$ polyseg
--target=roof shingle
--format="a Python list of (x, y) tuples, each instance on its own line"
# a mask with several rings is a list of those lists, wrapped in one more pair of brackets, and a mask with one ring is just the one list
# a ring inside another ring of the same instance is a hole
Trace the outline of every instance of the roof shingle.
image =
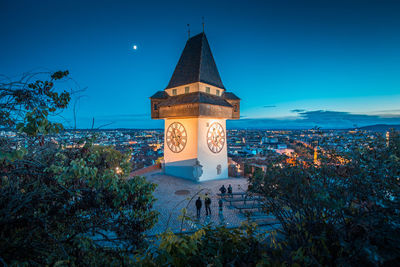
[(230, 100), (239, 100), (241, 99), (234, 94), (235, 93), (229, 92), (224, 92), (222, 96), (222, 98)]
[(157, 91), (157, 92), (149, 98), (154, 99), (165, 99), (169, 97), (168, 93), (167, 93), (164, 91)]

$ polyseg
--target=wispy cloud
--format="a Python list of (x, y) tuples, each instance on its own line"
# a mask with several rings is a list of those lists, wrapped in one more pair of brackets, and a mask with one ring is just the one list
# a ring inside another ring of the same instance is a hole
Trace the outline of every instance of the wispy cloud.
[(234, 128), (265, 128), (286, 129), (293, 128), (291, 129), (312, 128), (316, 126), (323, 128), (351, 128), (355, 126), (364, 126), (378, 124), (400, 124), (400, 116), (396, 115), (392, 116), (387, 116), (360, 114), (355, 114), (347, 112), (318, 110), (314, 111), (306, 111), (296, 110), (298, 117), (272, 118), (255, 118), (253, 119), (249, 118), (236, 121), (232, 121), (228, 122), (228, 126)]
[(400, 109), (393, 109), (389, 110), (382, 110), (370, 112), (369, 114), (378, 115), (381, 117), (385, 118), (396, 117), (400, 117)]
[[(254, 128), (277, 129), (304, 129), (316, 127), (316, 126), (327, 129), (352, 128), (356, 126), (360, 127), (369, 125), (380, 124), (400, 124), (400, 114), (391, 114), (394, 110), (386, 113), (376, 114), (361, 114), (338, 111), (320, 110), (308, 111), (304, 109), (295, 109), (291, 111), (296, 114), (292, 116), (281, 117), (277, 118), (253, 118), (243, 115), (240, 120), (229, 120), (227, 123), (228, 128)], [(114, 114), (95, 116), (95, 128), (104, 125), (108, 128), (163, 128), (163, 120), (151, 120), (149, 113), (138, 113), (136, 114)], [(77, 123), (79, 128), (91, 128), (93, 118), (86, 117), (78, 117)]]
[(266, 105), (262, 107), (266, 108), (273, 108), (277, 106), (275, 105)]
[(303, 109), (294, 109), (290, 111), (293, 113), (297, 113), (304, 112), (307, 110)]
[(396, 114), (396, 113), (400, 115), (400, 109), (392, 109), (390, 110), (380, 110), (372, 112), (373, 113), (391, 113)]

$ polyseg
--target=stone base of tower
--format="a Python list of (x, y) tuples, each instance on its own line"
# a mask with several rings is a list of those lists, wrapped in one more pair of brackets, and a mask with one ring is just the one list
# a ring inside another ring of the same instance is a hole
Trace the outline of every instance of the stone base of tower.
[(203, 165), (199, 159), (190, 159), (186, 160), (164, 163), (163, 165), (163, 169), (166, 174), (177, 177), (199, 182), (204, 181), (210, 180), (223, 179), (228, 178), (228, 166), (227, 161), (216, 162), (210, 163), (203, 161)]

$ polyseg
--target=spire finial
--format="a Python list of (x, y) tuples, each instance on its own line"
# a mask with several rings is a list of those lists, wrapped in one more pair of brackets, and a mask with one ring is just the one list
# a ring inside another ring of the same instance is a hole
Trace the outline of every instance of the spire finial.
[(190, 39), (190, 24), (187, 24), (188, 30), (188, 39)]
[(202, 22), (203, 32), (204, 34), (204, 27), (205, 25), (204, 20), (204, 16), (202, 16)]

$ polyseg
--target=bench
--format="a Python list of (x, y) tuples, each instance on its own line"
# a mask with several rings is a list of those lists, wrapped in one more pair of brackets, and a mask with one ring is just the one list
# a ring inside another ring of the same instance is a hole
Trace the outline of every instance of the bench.
[(222, 200), (226, 202), (230, 202), (229, 203), (232, 207), (232, 202), (244, 202), (245, 205), (246, 203), (245, 204), (246, 200), (242, 198), (223, 198)]
[(260, 219), (250, 220), (253, 222), (257, 223), (258, 226), (270, 226), (275, 225), (280, 223), (277, 219), (273, 218), (258, 218)]
[(243, 198), (222, 198), (223, 201), (228, 202), (229, 202), (230, 205), (232, 205), (232, 202), (244, 202), (242, 203), (246, 204), (246, 202), (251, 202), (252, 200), (254, 205), (256, 201), (257, 202), (260, 202), (260, 199), (251, 197), (247, 197)]
[(234, 206), (235, 208), (240, 210), (238, 211), (241, 212), (243, 211), (241, 210), (247, 210), (258, 209), (260, 211), (263, 207), (263, 205), (255, 204), (246, 204), (244, 205), (239, 206), (235, 205)]
[(216, 195), (223, 197), (229, 197), (233, 198), (233, 196), (242, 196), (242, 197), (248, 194), (246, 193), (248, 192), (236, 192), (232, 193), (227, 193), (223, 194), (219, 193)]

